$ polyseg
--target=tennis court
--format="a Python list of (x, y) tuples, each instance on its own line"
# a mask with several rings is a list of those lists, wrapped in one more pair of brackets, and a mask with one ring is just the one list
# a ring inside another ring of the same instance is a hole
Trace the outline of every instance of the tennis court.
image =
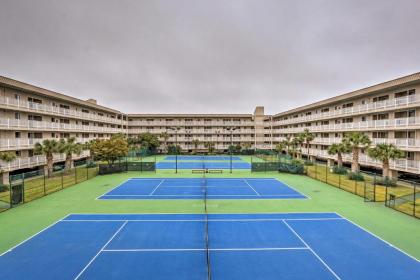
[(167, 156), (161, 161), (156, 163), (156, 168), (159, 169), (217, 169), (251, 169), (251, 164), (242, 160), (239, 156), (232, 156), (232, 158), (229, 156), (198, 156), (180, 155), (178, 156)]
[[(163, 159), (166, 160), (176, 160), (176, 156), (179, 161), (180, 160), (189, 160), (206, 161), (230, 161), (231, 157), (229, 156), (209, 156), (205, 155), (201, 156), (191, 155), (179, 155), (177, 156), (171, 155), (173, 156), (167, 156)], [(243, 160), (240, 157), (236, 156), (232, 156), (232, 160), (237, 161)]]
[(306, 196), (280, 181), (273, 178), (131, 178), (105, 194), (99, 197), (99, 199), (175, 199), (203, 199), (205, 194), (208, 199), (306, 199)]
[(420, 271), (419, 261), (410, 256), (335, 213), (281, 213), (273, 214), (71, 214), (6, 253), (0, 257), (0, 279), (184, 279), (321, 279), (400, 279), (419, 279)]

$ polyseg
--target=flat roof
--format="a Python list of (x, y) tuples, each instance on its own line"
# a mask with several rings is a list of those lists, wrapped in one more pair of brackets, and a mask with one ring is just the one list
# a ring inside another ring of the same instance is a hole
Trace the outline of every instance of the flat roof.
[(106, 111), (118, 114), (124, 114), (117, 110), (96, 104), (80, 99), (76, 98), (63, 94), (52, 91), (39, 87), (9, 78), (0, 75), (0, 85), (36, 94), (58, 99), (72, 103), (74, 103), (99, 110)]
[(420, 82), (420, 71), (411, 75), (405, 76), (388, 81), (371, 86), (329, 98), (316, 102), (289, 110), (279, 113), (274, 115), (274, 117), (278, 117), (300, 112), (302, 111), (316, 109), (314, 108), (324, 107), (336, 103), (351, 99), (357, 98), (367, 94), (372, 94), (387, 90)]

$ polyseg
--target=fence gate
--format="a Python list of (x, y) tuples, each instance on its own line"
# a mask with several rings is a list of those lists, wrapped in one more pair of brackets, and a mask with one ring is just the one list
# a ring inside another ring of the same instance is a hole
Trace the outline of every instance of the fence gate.
[(18, 181), (11, 182), (10, 185), (10, 203), (12, 207), (16, 205), (24, 203), (25, 199), (24, 194), (24, 180), (16, 180)]

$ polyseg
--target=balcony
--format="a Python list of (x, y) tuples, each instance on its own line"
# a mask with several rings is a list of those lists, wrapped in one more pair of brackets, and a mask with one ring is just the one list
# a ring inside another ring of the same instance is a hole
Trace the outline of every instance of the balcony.
[[(3, 171), (9, 171), (16, 170), (24, 168), (31, 168), (33, 167), (46, 165), (46, 159), (44, 155), (36, 155), (38, 156), (28, 157), (20, 157), (9, 163), (7, 163), (0, 161), (0, 165)], [(65, 160), (65, 155), (63, 154), (55, 154), (54, 157), (54, 162), (61, 162)], [(89, 156), (89, 152), (88, 151), (84, 151), (79, 155), (75, 155), (74, 154), (73, 159), (77, 159), (84, 158)]]
[[(36, 143), (39, 143), (47, 139), (51, 140), (53, 139), (59, 141), (59, 139), (55, 138), (25, 138), (27, 139), (21, 138), (12, 138), (10, 139), (0, 139), (0, 150), (13, 150), (28, 149), (32, 149)], [(95, 138), (77, 138), (75, 142), (83, 144)]]
[(120, 119), (103, 116), (91, 113), (86, 113), (81, 111), (77, 111), (72, 109), (67, 109), (49, 105), (30, 102), (23, 100), (5, 97), (0, 97), (0, 107), (3, 107), (15, 110), (22, 110), (44, 114), (58, 116), (75, 118), (94, 121), (99, 122), (103, 122), (115, 124), (121, 124), (123, 121)]
[(303, 127), (283, 128), (277, 129), (272, 133), (299, 133), (304, 131), (304, 129), (308, 129), (312, 132), (317, 132), (340, 131), (361, 131), (366, 130), (399, 129), (406, 129), (410, 127), (420, 125), (420, 117), (410, 117), (408, 118), (400, 118), (384, 120), (375, 120), (360, 122), (347, 123), (333, 124)]
[(180, 121), (174, 121), (170, 122), (162, 121), (145, 121), (139, 120), (141, 121), (129, 121), (128, 124), (130, 126), (161, 126), (174, 127), (181, 126), (179, 127), (190, 126), (202, 126), (200, 127), (209, 126), (253, 126), (256, 124), (252, 121), (232, 122), (214, 121), (210, 122), (206, 122), (202, 121), (203, 122), (195, 121), (190, 122)]
[[(416, 160), (402, 159), (397, 160), (390, 162), (390, 168), (396, 170), (409, 172), (416, 173), (420, 173), (420, 161)], [(374, 166), (380, 168), (382, 167), (382, 163), (369, 157), (368, 155), (364, 154), (359, 154), (359, 163), (363, 165)], [(325, 158), (331, 158), (336, 160), (336, 155), (329, 155), (326, 150), (310, 149), (309, 154), (316, 157)], [(342, 156), (344, 162), (352, 162), (352, 154), (346, 154)], [(302, 149), (303, 154), (307, 154), (307, 149)]]
[(25, 130), (53, 131), (61, 132), (62, 131), (85, 132), (111, 133), (119, 133), (124, 132), (125, 129), (119, 128), (92, 126), (81, 125), (51, 122), (43, 121), (26, 120), (8, 119), (4, 118), (0, 118), (0, 129)]
[(420, 97), (414, 95), (403, 97), (377, 102), (373, 102), (365, 104), (358, 105), (353, 107), (345, 108), (337, 110), (305, 116), (301, 116), (297, 118), (290, 118), (292, 119), (274, 121), (274, 125), (283, 125), (314, 121), (325, 119), (338, 117), (342, 117), (359, 114), (370, 113), (377, 111), (391, 109), (389, 110), (397, 109), (401, 109), (408, 106), (413, 105), (420, 103)]

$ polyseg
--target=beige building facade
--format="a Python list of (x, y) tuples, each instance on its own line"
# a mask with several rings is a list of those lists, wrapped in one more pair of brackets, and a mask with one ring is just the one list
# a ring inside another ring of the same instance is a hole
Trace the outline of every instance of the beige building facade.
[[(414, 74), (287, 111), (273, 115), (266, 115), (262, 106), (256, 107), (254, 112), (249, 114), (128, 114), (98, 105), (95, 100), (82, 100), (0, 76), (0, 151), (11, 151), (17, 153), (17, 159), (10, 163), (0, 162), (1, 170), (8, 172), (37, 168), (45, 164), (45, 157), (33, 155), (34, 144), (45, 139), (56, 139), (74, 137), (81, 143), (97, 138), (107, 138), (116, 133), (122, 133), (132, 137), (145, 132), (160, 135), (165, 131), (168, 135), (167, 144), (179, 144), (184, 151), (195, 150), (194, 139), (199, 141), (198, 149), (205, 150), (204, 143), (211, 142), (217, 150), (227, 150), (231, 143), (254, 149), (274, 149), (276, 144), (288, 137), (292, 137), (307, 128), (316, 136), (310, 147), (309, 156), (331, 161), (336, 158), (327, 154), (328, 146), (341, 141), (345, 133), (351, 131), (360, 131), (365, 133), (371, 138), (373, 143), (392, 143), (406, 152), (406, 158), (391, 162), (392, 170), (420, 174), (420, 73)], [(362, 166), (379, 167), (381, 163), (371, 160), (364, 150), (360, 157)], [(54, 155), (56, 162), (64, 161), (64, 155)], [(88, 156), (85, 152), (75, 158), (83, 158)], [(351, 155), (345, 155), (344, 160), (349, 161)]]

